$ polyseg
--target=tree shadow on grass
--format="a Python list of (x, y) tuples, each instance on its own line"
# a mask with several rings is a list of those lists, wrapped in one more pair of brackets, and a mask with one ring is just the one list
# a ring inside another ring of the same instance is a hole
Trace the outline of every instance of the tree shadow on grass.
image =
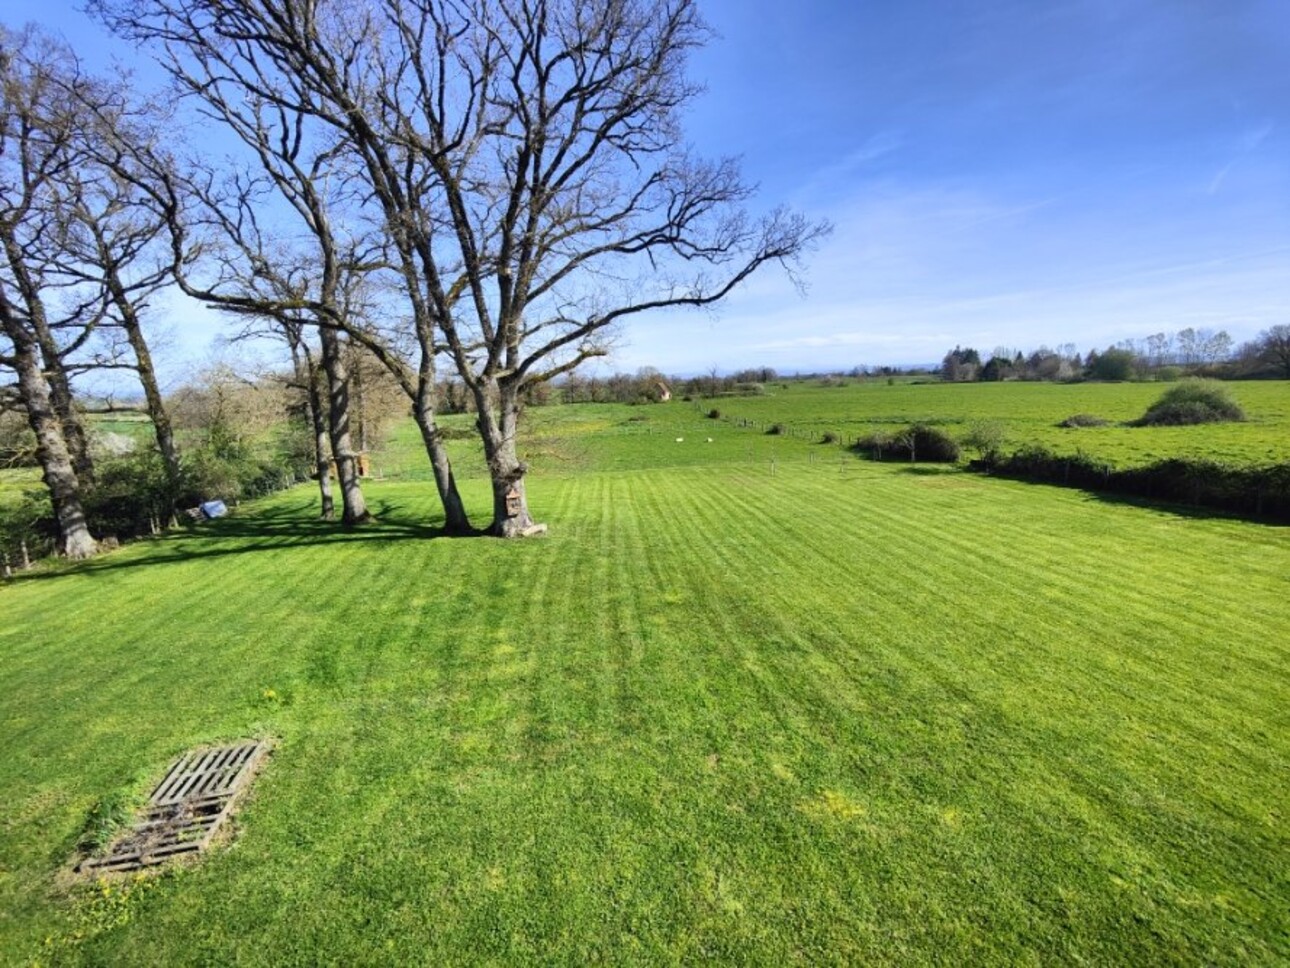
[(905, 464), (907, 465), (898, 468), (898, 473), (919, 476), (942, 476), (961, 473), (962, 469), (952, 464), (914, 464)]
[(1063, 488), (1069, 490), (1080, 490), (1094, 500), (1109, 505), (1126, 506), (1168, 514), (1178, 517), (1199, 520), (1238, 521), (1276, 528), (1290, 528), (1288, 521), (1266, 515), (1258, 515), (1251, 511), (1246, 512), (1166, 501), (1131, 495), (1075, 488)]
[[(180, 526), (154, 538), (129, 543), (119, 550), (80, 562), (54, 561), (43, 567), (15, 574), (9, 581), (14, 584), (62, 577), (235, 556), (260, 552), (326, 546), (391, 544), (411, 540), (423, 541), (459, 536), (444, 530), (441, 519), (429, 523), (411, 518), (401, 504), (384, 501), (372, 502), (373, 521), (349, 527), (338, 520), (328, 521), (316, 516), (316, 504), (312, 500), (237, 514), (215, 520)], [(137, 551), (146, 543), (153, 553), (124, 556), (132, 550)]]
[(1007, 481), (1036, 488), (1050, 488), (1068, 492), (1078, 492), (1090, 500), (1102, 504), (1124, 507), (1130, 507), (1186, 519), (1246, 522), (1274, 528), (1290, 528), (1290, 523), (1279, 518), (1247, 512), (1181, 503), (1109, 491), (1101, 491), (1058, 482), (1029, 480), (1022, 478), (997, 475), (981, 474), (977, 475), (987, 480)]

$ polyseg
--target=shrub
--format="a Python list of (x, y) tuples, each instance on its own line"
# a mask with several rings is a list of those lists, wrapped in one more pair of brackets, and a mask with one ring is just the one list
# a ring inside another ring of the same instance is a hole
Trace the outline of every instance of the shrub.
[(312, 468), (295, 468), (286, 456), (279, 454), (258, 454), (245, 444), (239, 443), (231, 446), (217, 441), (212, 441), (185, 454), (184, 477), (178, 503), (181, 508), (216, 498), (231, 502), (268, 494), (291, 484), (295, 478), (305, 476)]
[(1170, 426), (1242, 421), (1246, 418), (1243, 410), (1232, 398), (1227, 388), (1220, 383), (1211, 380), (1189, 379), (1181, 382), (1169, 388), (1146, 412), (1134, 425), (1139, 426)]
[(148, 533), (153, 521), (162, 526), (167, 522), (173, 498), (162, 461), (154, 450), (141, 450), (136, 453), (99, 463), (96, 483), (85, 495), (85, 508), (93, 533), (101, 537), (113, 536), (122, 539)]
[(1181, 378), (1183, 371), (1179, 366), (1161, 366), (1156, 372), (1156, 377), (1157, 381), (1171, 383), (1177, 382)]
[(1006, 435), (1003, 424), (997, 421), (975, 421), (969, 427), (968, 433), (963, 437), (962, 445), (975, 450), (982, 456), (997, 454), (1001, 449)]
[(12, 566), (17, 567), (22, 564), (24, 545), (29, 559), (41, 558), (54, 552), (57, 527), (48, 496), (44, 491), (32, 490), (23, 492), (21, 498), (0, 504), (0, 554), (8, 555)]
[(822, 444), (835, 444), (840, 443), (840, 436), (838, 433), (831, 431), (826, 431), (823, 435), (821, 441)]
[(918, 424), (894, 433), (878, 431), (858, 440), (853, 449), (874, 459), (882, 460), (884, 453), (894, 452), (908, 456), (911, 461), (928, 462), (957, 462), (960, 454), (959, 445), (945, 432), (925, 424)]
[(1058, 426), (1064, 428), (1101, 427), (1110, 425), (1110, 421), (1094, 415), (1081, 413), (1073, 415), (1060, 422)]
[(912, 436), (912, 459), (927, 462), (956, 462), (960, 455), (959, 444), (943, 430), (923, 424), (912, 426), (906, 433)]
[(715, 408), (711, 408), (707, 413), (707, 418), (715, 420), (720, 419), (721, 415), (720, 409)]
[(878, 430), (858, 439), (851, 449), (855, 452), (876, 460), (882, 460), (884, 453), (889, 451), (896, 445), (894, 436), (890, 432)]
[(774, 423), (767, 429), (766, 433), (769, 435), (782, 435), (786, 433), (786, 429), (784, 425), (780, 423)]

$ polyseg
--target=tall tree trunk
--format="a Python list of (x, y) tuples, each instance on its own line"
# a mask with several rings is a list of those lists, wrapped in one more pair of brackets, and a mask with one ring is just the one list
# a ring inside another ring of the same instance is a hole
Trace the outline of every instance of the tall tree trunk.
[(356, 413), (358, 426), (358, 447), (359, 453), (366, 453), (369, 449), (367, 412), (364, 391), (363, 366), (361, 356), (356, 352), (351, 355), (352, 364), (351, 369), (353, 393), (353, 408)]
[(148, 345), (143, 333), (138, 315), (117, 273), (112, 268), (107, 277), (109, 292), (120, 314), (120, 321), (136, 359), (136, 368), (145, 396), (148, 412), (154, 428), (155, 437), (167, 477), (169, 507), (165, 510), (168, 518), (173, 511), (180, 487), (181, 469), (171, 421), (165, 407)]
[(68, 377), (56, 344), (48, 328), (39, 323), (36, 328), (42, 353), (51, 402), (62, 426), (63, 436), (74, 468), (82, 486), (91, 486), (95, 478), (94, 464), (90, 451), (88, 435), (76, 411)]
[(43, 361), (44, 379), (48, 400), (62, 427), (61, 436), (81, 486), (91, 486), (94, 479), (94, 471), (87, 436), (74, 408), (70, 385), (57, 344), (51, 331), (37, 282), (29, 270), (22, 250), (12, 232), (5, 231), (3, 241), (11, 271), (27, 312), (27, 316)]
[(414, 418), (419, 429), (432, 467), (436, 485), (445, 514), (444, 532), (451, 535), (466, 535), (475, 533), (460, 496), (447, 452), (437, 428), (434, 411), (434, 391), (433, 378), (419, 380), (417, 398), (414, 403)]
[(17, 372), (20, 392), (37, 444), (37, 454), (50, 495), (59, 530), (59, 551), (70, 559), (89, 558), (98, 547), (89, 530), (81, 499), (81, 486), (63, 432), (63, 425), (54, 407), (50, 387), (43, 372), (37, 344), (21, 334), (9, 332), (15, 348), (14, 368)]
[(524, 477), (528, 466), (518, 459), (516, 445), (519, 411), (518, 390), (510, 385), (496, 386), (497, 412), (493, 410), (486, 385), (475, 388), (479, 425), (493, 492), (493, 519), (487, 533), (499, 537), (510, 538), (526, 536), (536, 527), (528, 509)]
[(324, 412), (320, 386), (322, 375), (309, 347), (303, 340), (299, 328), (285, 323), (284, 329), (291, 355), (297, 383), (305, 390), (306, 404), (312, 436), (315, 456), (316, 477), (320, 491), (321, 517), (326, 520), (334, 519), (334, 505), (329, 464), (327, 419)]
[(307, 387), (307, 405), (311, 422), (321, 506), (321, 517), (326, 520), (334, 519), (334, 502), (331, 484), (327, 421), (324, 410), (320, 384), (322, 376), (307, 349), (304, 355), (301, 375)]
[(358, 524), (370, 520), (371, 516), (366, 506), (351, 440), (349, 408), (349, 379), (343, 356), (343, 348), (336, 332), (325, 326), (319, 326), (323, 363), (328, 385), (328, 407), (330, 438), (341, 489), (343, 512), (342, 520), (346, 524)]

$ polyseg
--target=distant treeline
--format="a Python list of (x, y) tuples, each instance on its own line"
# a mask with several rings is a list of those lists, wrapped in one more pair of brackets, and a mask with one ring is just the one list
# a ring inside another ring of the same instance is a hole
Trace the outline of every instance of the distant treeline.
[(1092, 350), (1083, 357), (1072, 343), (1054, 349), (1044, 346), (1028, 354), (1005, 347), (996, 348), (984, 361), (978, 349), (957, 346), (944, 356), (939, 375), (948, 382), (962, 382), (1015, 380), (1068, 382), (1084, 379), (1108, 381), (1175, 380), (1186, 374), (1225, 379), (1290, 378), (1290, 325), (1277, 325), (1237, 348), (1227, 331), (1187, 328), (1171, 333), (1160, 332), (1141, 339), (1128, 339), (1100, 351)]
[[(855, 365), (847, 369), (785, 375), (770, 367), (747, 368), (726, 374), (714, 370), (702, 375), (683, 377), (667, 376), (653, 367), (605, 376), (571, 374), (554, 386), (545, 385), (526, 395), (525, 405), (540, 406), (552, 403), (655, 403), (676, 397), (690, 399), (761, 394), (771, 383), (818, 381), (828, 385), (873, 378), (918, 377), (955, 382), (1035, 381), (1072, 382), (1091, 380), (1114, 382), (1149, 380), (1171, 382), (1190, 375), (1222, 379), (1290, 379), (1290, 325), (1277, 325), (1238, 347), (1226, 331), (1191, 328), (1124, 341), (1083, 355), (1074, 345), (1042, 346), (1028, 353), (1000, 346), (984, 357), (976, 348), (957, 346), (945, 354), (940, 366)], [(473, 406), (464, 387), (447, 380), (438, 386), (438, 401), (443, 413), (468, 412)]]

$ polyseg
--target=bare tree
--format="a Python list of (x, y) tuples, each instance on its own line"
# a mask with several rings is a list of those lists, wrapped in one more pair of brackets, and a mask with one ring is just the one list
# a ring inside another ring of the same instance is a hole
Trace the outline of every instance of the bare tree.
[(128, 361), (124, 349), (112, 344), (108, 358), (95, 360), (95, 365), (125, 367), (137, 373), (167, 479), (170, 502), (178, 495), (181, 479), (180, 456), (142, 322), (150, 297), (173, 280), (172, 247), (166, 235), (167, 225), (138, 183), (146, 175), (135, 167), (121, 144), (133, 119), (129, 118), (123, 87), (105, 88), (86, 121), (88, 140), (85, 163), (68, 174), (63, 184), (66, 225), (62, 240), (62, 271), (66, 276), (101, 288), (105, 302), (106, 318), (100, 332), (120, 334), (128, 347)]
[(0, 29), (0, 283), (0, 363), (14, 371), (22, 404), (36, 440), (37, 452), (59, 529), (59, 550), (70, 558), (86, 558), (97, 550), (84, 513), (82, 491), (93, 473), (84, 432), (75, 416), (64, 358), (83, 343), (94, 322), (82, 327), (80, 338), (61, 345), (54, 333), (60, 325), (82, 323), (92, 307), (72, 297), (61, 321), (51, 317), (48, 300), (54, 256), (49, 242), (57, 237), (57, 179), (77, 165), (78, 105), (67, 89), (75, 80), (76, 66), (69, 52), (30, 32), (15, 35)]
[[(331, 215), (336, 198), (330, 187), (334, 161), (341, 153), (334, 142), (315, 143), (306, 135), (305, 116), (256, 99), (231, 98), (216, 80), (187, 78), (189, 89), (200, 94), (205, 111), (234, 132), (256, 157), (262, 175), (253, 178), (234, 172), (224, 175), (207, 166), (191, 164), (189, 177), (176, 176), (174, 159), (158, 153), (135, 152), (150, 176), (149, 190), (169, 226), (174, 249), (175, 277), (184, 293), (215, 307), (233, 313), (274, 319), (287, 331), (289, 345), (297, 333), (290, 331), (310, 315), (319, 332), (322, 368), (326, 375), (329, 436), (341, 489), (344, 523), (358, 524), (370, 519), (350, 435), (349, 382), (341, 329), (347, 292), (363, 269), (359, 242), (341, 237)], [(214, 237), (214, 278), (199, 279), (195, 265), (201, 266), (189, 237), (195, 225)], [(260, 213), (276, 203), (296, 217), (293, 227), (267, 227)], [(287, 242), (303, 226), (307, 241)]]
[(1280, 369), (1283, 377), (1290, 380), (1290, 324), (1277, 324), (1260, 333), (1254, 342), (1262, 359)]
[(1179, 331), (1175, 336), (1179, 362), (1185, 366), (1196, 366), (1201, 360), (1201, 346), (1203, 337), (1192, 327), (1188, 327)]
[(478, 425), (493, 487), (492, 534), (521, 535), (533, 526), (515, 441), (524, 387), (552, 379), (605, 352), (614, 326), (651, 309), (714, 304), (767, 262), (791, 265), (825, 228), (781, 210), (753, 219), (742, 208), (750, 194), (732, 161), (705, 162), (680, 148), (679, 112), (698, 89), (685, 79), (685, 57), (709, 36), (693, 3), (632, 0), (304, 0), (227, 4), (203, 0), (93, 0), (92, 7), (120, 32), (162, 43), (173, 65), (220, 63), (255, 97), (307, 113), (343, 133), (384, 219), (412, 310), (410, 324), (421, 342), (445, 353), (477, 403)]
[(1230, 335), (1224, 330), (1214, 331), (1202, 330), (1201, 352), (1205, 363), (1212, 365), (1228, 360), (1232, 353), (1233, 341)]

